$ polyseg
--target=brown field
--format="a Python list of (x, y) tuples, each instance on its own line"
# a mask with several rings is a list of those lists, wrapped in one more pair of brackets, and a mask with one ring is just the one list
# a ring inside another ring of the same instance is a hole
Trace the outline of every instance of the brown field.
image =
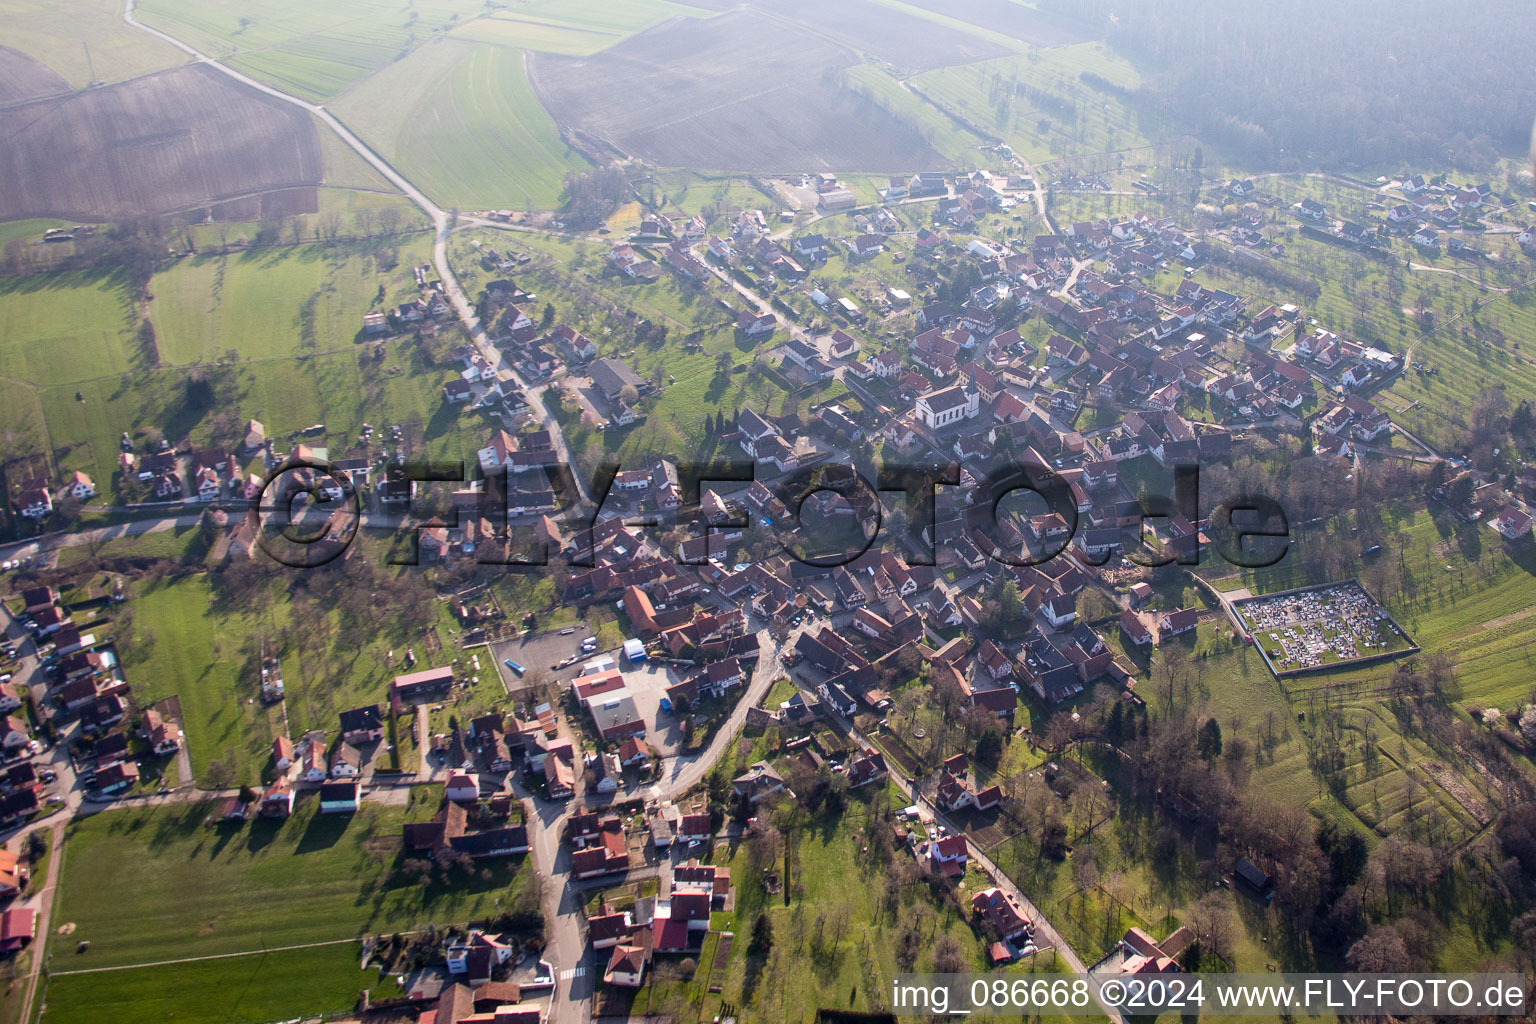
[(656, 164), (731, 171), (860, 170), (875, 172), (944, 167), (948, 164), (914, 129), (875, 104), (841, 87), (838, 73), (859, 60), (850, 49), (757, 11), (743, 9), (705, 20), (681, 19), (667, 22), (589, 58), (531, 54), (530, 77), (541, 98), (560, 126)]
[(316, 185), (323, 179), (322, 159), (313, 124), (307, 112), (251, 90), (208, 68), (190, 65), (81, 93), (0, 110), (0, 220), (47, 216), (84, 220), (112, 220), (185, 210), (261, 193)]
[(1034, 46), (1047, 47), (1067, 45), (1084, 41), (1084, 37), (1038, 11), (1009, 0), (903, 0), (912, 6), (928, 10), (1003, 34)]
[(68, 92), (70, 87), (66, 81), (36, 58), (7, 46), (0, 46), (0, 104), (9, 104), (52, 96)]

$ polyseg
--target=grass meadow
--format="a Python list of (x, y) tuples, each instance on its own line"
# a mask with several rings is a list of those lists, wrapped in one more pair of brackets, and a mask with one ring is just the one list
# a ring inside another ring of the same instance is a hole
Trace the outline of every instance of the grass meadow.
[[(97, 272), (58, 273), (0, 280), (0, 357), (6, 368), (0, 394), (15, 397), (0, 410), (0, 431), (10, 455), (37, 454), (50, 444), (60, 472), (83, 469), (105, 492), (113, 481), (121, 432), (140, 437), (150, 429), (197, 446), (231, 442), (247, 418), (260, 419), (274, 436), (324, 422), (333, 457), (353, 445), (362, 424), (404, 424), (408, 438), (434, 457), (464, 457), (478, 449), (485, 427), (475, 415), (444, 406), (440, 389), (450, 370), (413, 340), (390, 342), (383, 362), (367, 358), (357, 341), (363, 313), (416, 293), (410, 268), (431, 256), (426, 234), (379, 240), (269, 247), (220, 256), (196, 256), (170, 264), (151, 280), (148, 312), (162, 365), (146, 369), (133, 302), (121, 277)], [(202, 408), (187, 401), (187, 365), (200, 364), (213, 382), (213, 405)]]
[(1137, 116), (1123, 99), (1088, 86), (1080, 76), (1088, 71), (1121, 88), (1138, 85), (1139, 77), (1128, 61), (1110, 54), (1102, 43), (1084, 43), (1045, 50), (1036, 50), (973, 64), (939, 69), (916, 76), (911, 83), (918, 91), (983, 131), (998, 136), (1026, 160), (1036, 161), (1147, 146)]
[[(55, 973), (47, 982), (41, 1024), (112, 1024), (129, 1019), (144, 1020), (215, 1021), (225, 1024), (255, 1024), (352, 1009), (362, 988), (380, 989), (377, 971), (359, 971), (358, 944), (349, 942), (318, 947), (250, 954), (246, 956), (83, 974)], [(61, 972), (72, 969), (74, 957), (58, 957), (52, 965)]]
[(662, 0), (537, 0), (510, 8), (502, 7), (455, 30), (455, 36), (502, 46), (581, 56), (598, 52), (640, 31), (673, 17), (706, 17), (710, 12), (689, 5)]
[[(122, 19), (122, 5), (115, 0), (60, 0), (43, 5), (23, 0), (3, 0), (0, 4), (0, 24), (5, 25), (5, 45), (36, 57), (75, 88), (86, 88), (93, 79), (111, 84), (183, 64), (190, 58), (170, 44), (129, 25)], [(89, 45), (89, 63), (83, 44)]]
[[(232, 608), (217, 599), (210, 577), (202, 573), (142, 583), (132, 598), (133, 631), (125, 670), (141, 703), (179, 695), (194, 773), (200, 779), (213, 758), (232, 764), (237, 781), (254, 785), (268, 768), (272, 741), (285, 716), (289, 735), (295, 739), (313, 728), (335, 733), (337, 713), (365, 703), (387, 703), (388, 682), (402, 669), (386, 665), (386, 652), (422, 643), (421, 635), (408, 636), (388, 619), (372, 636), (340, 639), (324, 648), (298, 649), (293, 640), (302, 626), (290, 604), (260, 595), (251, 607)], [(274, 717), (260, 701), (256, 659), (263, 639), (273, 645), (282, 656), (287, 693), (282, 713)], [(315, 612), (331, 618), (338, 614), (332, 608)]]
[(138, 6), (138, 16), (144, 21), (257, 78), (314, 102), (325, 100), (420, 45), (485, 10), (475, 0), (430, 0), (405, 6), (383, 0), (350, 0), (342, 4), (314, 4), (296, 0), (281, 0), (254, 8), (234, 0), (215, 0), (190, 6), (165, 0), (147, 0)]
[[(218, 360), (231, 349), (247, 360), (292, 356), (308, 351), (349, 350), (360, 333), (362, 315), (371, 308), (388, 308), (418, 294), (411, 267), (430, 260), (430, 240), (423, 235), (405, 239), (403, 245), (303, 245), (188, 258), (172, 264), (153, 278), (148, 314), (155, 325), (162, 364), (184, 364)], [(388, 271), (381, 270), (381, 262), (394, 262)]]
[(561, 139), (555, 123), (528, 85), (523, 50), (447, 39), (421, 49), (352, 89), (335, 101), (335, 113), (440, 205), (475, 209), (546, 209), (556, 207), (566, 172), (586, 169), (586, 161)]
[[(409, 820), (428, 820), (436, 809), (424, 803), (410, 807), (366, 803), (353, 815), (320, 815), (314, 797), (300, 801), (293, 816), (285, 821), (255, 820), (240, 826), (207, 826), (214, 804), (191, 804), (107, 811), (73, 823), (66, 839), (67, 854), (55, 920), (75, 924), (74, 932), (59, 944), (70, 950), (80, 939), (92, 942), (79, 967), (120, 966), (354, 938), (363, 934), (409, 930), (431, 922), (442, 926), (494, 915), (497, 897), (505, 904), (530, 877), (519, 858), (482, 862), (471, 877), (425, 887), (389, 877), (399, 851), (400, 825)], [(480, 878), (480, 868), (488, 868), (491, 878)]]

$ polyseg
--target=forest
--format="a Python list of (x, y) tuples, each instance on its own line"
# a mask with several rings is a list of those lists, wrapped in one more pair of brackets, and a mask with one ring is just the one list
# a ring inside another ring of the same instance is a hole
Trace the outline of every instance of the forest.
[(1536, 7), (1514, 0), (1481, 3), (1408, 0), (1394, 4), (1339, 4), (1321, 0), (1266, 0), (1237, 4), (1214, 0), (1147, 0), (1129, 5), (1103, 0), (1042, 0), (1041, 7), (1104, 38), (1149, 73), (1134, 98), (1250, 165), (1283, 170), (1327, 166), (1343, 168), (1391, 168), (1407, 164), (1452, 165), (1471, 172), (1489, 168), (1498, 157), (1524, 152), (1531, 130), (1530, 96), (1536, 93)]

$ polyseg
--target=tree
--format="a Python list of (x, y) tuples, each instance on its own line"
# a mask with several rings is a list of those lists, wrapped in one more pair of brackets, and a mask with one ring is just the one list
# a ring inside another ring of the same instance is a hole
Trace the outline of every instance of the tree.
[(1103, 620), (1115, 614), (1116, 608), (1112, 601), (1100, 591), (1092, 588), (1085, 588), (1079, 596), (1077, 604), (1077, 611), (1079, 619), (1088, 622)]
[(1345, 961), (1351, 970), (1364, 973), (1391, 973), (1409, 970), (1410, 958), (1401, 934), (1390, 924), (1382, 924), (1374, 927), (1350, 947), (1345, 956)]
[(552, 304), (547, 302), (543, 308), (540, 321), (540, 330), (548, 330), (554, 322), (556, 314), (555, 308)]
[(637, 388), (633, 385), (626, 384), (621, 389), (619, 395), (620, 399), (624, 404), (633, 407), (639, 398), (639, 394)]
[(1363, 837), (1355, 829), (1341, 828), (1332, 818), (1324, 820), (1318, 828), (1315, 838), (1319, 848), (1330, 861), (1330, 880), (1336, 891), (1351, 885), (1363, 872), (1369, 857), (1369, 849)]
[(965, 963), (962, 949), (959, 943), (953, 936), (946, 933), (940, 937), (934, 947), (934, 968), (936, 972), (949, 974), (958, 973), (964, 969)]
[(759, 912), (753, 923), (750, 943), (748, 949), (748, 956), (760, 958), (765, 957), (771, 949), (773, 941), (771, 921), (765, 912)]
[[(999, 729), (993, 728), (982, 733), (977, 741), (975, 751), (976, 760), (983, 765), (996, 766), (1003, 750), (1003, 742)], [(991, 719), (991, 714), (980, 708)]]
[(630, 192), (628, 181), (618, 164), (610, 163), (583, 173), (569, 172), (564, 179), (565, 219), (576, 227), (594, 227), (605, 221), (621, 204)]
[(1200, 757), (1208, 763), (1220, 754), (1222, 750), (1222, 735), (1218, 720), (1213, 716), (1206, 721), (1199, 731), (1197, 739), (1197, 749)]
[(748, 847), (748, 864), (754, 872), (759, 874), (777, 865), (783, 850), (783, 837), (781, 831), (770, 823), (762, 828), (750, 841)]
[(1214, 891), (1208, 893), (1199, 900), (1190, 912), (1190, 926), (1205, 949), (1227, 960), (1234, 924), (1230, 896), (1226, 892)]

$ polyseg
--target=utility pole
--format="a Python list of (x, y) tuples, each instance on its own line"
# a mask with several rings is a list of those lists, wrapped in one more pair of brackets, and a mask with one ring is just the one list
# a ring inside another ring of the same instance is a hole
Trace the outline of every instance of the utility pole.
[(99, 83), (94, 72), (94, 67), (92, 58), (89, 50), (88, 41), (82, 40), (82, 44), (88, 68), (88, 83), (87, 88), (94, 87)]

